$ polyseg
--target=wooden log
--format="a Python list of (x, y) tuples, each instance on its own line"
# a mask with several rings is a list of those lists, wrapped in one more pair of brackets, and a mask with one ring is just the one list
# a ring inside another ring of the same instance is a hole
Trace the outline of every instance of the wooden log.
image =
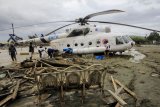
[[(68, 67), (74, 65), (72, 64), (68, 64), (65, 60), (59, 61), (61, 60), (57, 61), (53, 60), (51, 61), (43, 59), (40, 60), (50, 65), (60, 67)], [(65, 62), (66, 62), (66, 63), (65, 64)]]
[(0, 100), (0, 107), (1, 107), (7, 102), (12, 99), (12, 95), (7, 96), (5, 99), (4, 98), (1, 102)]
[(117, 90), (117, 86), (112, 76), (111, 75), (111, 79), (114, 87), (115, 93)]
[[(111, 75), (111, 79), (114, 87), (115, 93), (116, 95), (120, 95), (119, 94), (123, 88), (124, 87), (122, 87), (118, 89), (116, 84), (115, 81)], [(121, 107), (121, 106), (118, 102), (115, 107)]]
[(123, 87), (121, 87), (117, 89), (115, 93), (115, 94), (119, 95), (117, 94), (120, 94), (121, 90), (122, 92)]
[[(101, 97), (102, 101), (103, 101), (107, 104), (112, 104), (117, 102), (117, 100), (111, 96), (106, 96), (108, 97)], [(118, 95), (124, 100), (129, 98), (129, 95), (127, 93), (123, 93)]]
[(82, 105), (84, 103), (85, 95), (85, 84), (86, 80), (84, 79), (83, 78), (82, 90)]
[(7, 69), (7, 72), (11, 80), (12, 82), (13, 80), (13, 79), (9, 71)]
[[(115, 93), (115, 94), (119, 95), (121, 91), (123, 88), (124, 87), (121, 87), (117, 89)], [(120, 102), (118, 102), (115, 107), (123, 107), (118, 103)]]
[(136, 94), (129, 89), (120, 82), (119, 81), (115, 79), (115, 82), (120, 85), (120, 86), (124, 88), (124, 90), (134, 97), (136, 100), (137, 98)]
[(122, 107), (118, 102), (115, 107)]
[(30, 68), (26, 74), (30, 74), (32, 72), (32, 68)]
[(10, 100), (13, 99), (14, 100), (16, 98), (19, 87), (20, 83), (20, 79), (18, 82), (17, 80), (17, 83), (15, 87), (14, 92), (10, 95), (6, 97), (6, 98), (1, 101), (0, 102), (0, 107), (6, 103)]
[(42, 61), (38, 61), (50, 67), (54, 67), (53, 66), (49, 64)]
[(35, 74), (40, 74), (46, 70), (48, 68), (44, 68), (38, 71), (35, 71)]
[(25, 75), (26, 76), (23, 76), (24, 79), (35, 80), (34, 78), (30, 77), (29, 77)]
[(113, 92), (110, 90), (107, 91), (122, 105), (123, 106), (127, 104), (122, 98), (118, 96)]
[(12, 95), (12, 99), (15, 99), (16, 98), (19, 87), (20, 84), (20, 80), (18, 80), (16, 86)]
[(29, 52), (20, 52), (20, 55), (29, 55)]

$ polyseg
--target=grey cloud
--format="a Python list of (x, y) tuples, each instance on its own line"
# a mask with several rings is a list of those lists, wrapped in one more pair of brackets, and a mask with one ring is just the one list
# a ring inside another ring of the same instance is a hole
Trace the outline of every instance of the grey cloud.
[[(159, 29), (160, 27), (160, 21), (159, 23), (160, 17), (160, 1), (158, 0), (118, 0), (120, 1), (114, 0), (0, 0), (0, 29), (10, 28), (12, 22), (16, 26), (22, 26), (26, 25), (46, 22), (50, 21), (63, 20), (73, 20), (80, 17), (83, 17), (88, 14), (100, 11), (102, 11), (110, 9), (120, 9), (126, 11), (125, 13), (113, 14), (101, 16), (98, 16), (91, 19), (91, 20), (95, 20), (112, 21), (131, 24), (136, 25), (147, 27), (150, 27), (154, 29)], [(17, 29), (15, 29), (17, 35), (25, 36), (27, 35), (46, 33), (66, 23), (58, 23), (60, 24), (55, 24), (41, 25), (32, 27)], [(145, 33), (148, 31), (140, 31), (136, 29), (134, 30), (132, 29), (127, 31), (118, 27), (113, 25), (107, 25), (112, 27), (113, 31), (117, 31), (126, 33), (129, 32), (136, 32)], [(10, 30), (6, 31), (0, 32), (0, 40), (4, 40), (2, 35), (7, 35), (13, 32)]]

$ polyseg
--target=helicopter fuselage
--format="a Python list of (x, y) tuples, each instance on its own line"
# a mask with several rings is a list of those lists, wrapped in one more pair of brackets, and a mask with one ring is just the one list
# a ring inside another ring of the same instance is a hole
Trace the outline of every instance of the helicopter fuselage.
[[(85, 35), (80, 36), (64, 38), (54, 40), (50, 42), (50, 46), (60, 51), (61, 52), (63, 52), (63, 49), (69, 48), (73, 49), (73, 53), (76, 54), (82, 54), (95, 53), (99, 53), (107, 51), (112, 52), (122, 52), (128, 49), (132, 48), (134, 42), (128, 37), (124, 36), (116, 36), (110, 35), (106, 33), (97, 33), (95, 34), (89, 35), (83, 36)], [(124, 39), (125, 37), (125, 41)]]
[(52, 35), (26, 40), (19, 41), (19, 43), (29, 42), (42, 43), (50, 43), (50, 46), (55, 49), (59, 50), (61, 52), (68, 48), (72, 49), (74, 54), (80, 54), (97, 53), (101, 53), (106, 51), (113, 52), (122, 52), (132, 47), (134, 43), (132, 39), (131, 38), (127, 36), (112, 35), (108, 32), (110, 32), (110, 28), (105, 26), (102, 26), (98, 27), (94, 25), (95, 26), (80, 26), (76, 28), (74, 28), (66, 29), (66, 32), (64, 33), (57, 34), (53, 33)]

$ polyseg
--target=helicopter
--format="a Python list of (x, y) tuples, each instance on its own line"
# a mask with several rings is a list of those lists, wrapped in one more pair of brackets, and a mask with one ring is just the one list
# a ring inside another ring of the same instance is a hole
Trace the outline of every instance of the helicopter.
[[(90, 21), (91, 18), (97, 16), (107, 14), (117, 13), (124, 12), (124, 11), (116, 9), (111, 9), (113, 10), (108, 10), (91, 14), (88, 15), (83, 18), (75, 19), (77, 20), (65, 21), (55, 21), (58, 22), (70, 22), (70, 24), (65, 25), (54, 30), (50, 32), (42, 37), (32, 38), (34, 39), (23, 40), (19, 40), (17, 41), (14, 39), (15, 42), (20, 44), (32, 42), (39, 43), (50, 43), (50, 46), (54, 49), (58, 50), (58, 51), (63, 53), (67, 48), (68, 51), (69, 49), (71, 53), (76, 54), (88, 54), (92, 53), (94, 54), (108, 52), (114, 52), (112, 53), (121, 52), (121, 53), (124, 52), (126, 50), (131, 49), (135, 43), (129, 36), (121, 35), (112, 35), (110, 34), (111, 30), (109, 27), (105, 26), (98, 26), (94, 24), (89, 24), (92, 23), (96, 23), (111, 24), (116, 25), (125, 26), (142, 29), (152, 31), (160, 32), (160, 31), (152, 29), (142, 27), (126, 24), (118, 23), (114, 22), (98, 21)], [(74, 24), (79, 24), (75, 27), (65, 29), (65, 32), (56, 34), (55, 32), (61, 29)], [(12, 35), (10, 39), (13, 39)]]

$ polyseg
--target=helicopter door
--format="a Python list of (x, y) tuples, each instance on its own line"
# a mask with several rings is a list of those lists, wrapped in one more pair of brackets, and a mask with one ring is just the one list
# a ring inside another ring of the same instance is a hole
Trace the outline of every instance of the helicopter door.
[(108, 39), (104, 38), (106, 39), (102, 39), (102, 43), (106, 48), (106, 50), (110, 50), (110, 46), (108, 42), (109, 42)]
[(120, 50), (118, 51), (124, 50), (125, 46), (124, 47), (125, 43), (122, 37), (121, 36), (117, 36), (115, 39), (116, 43), (116, 50)]

